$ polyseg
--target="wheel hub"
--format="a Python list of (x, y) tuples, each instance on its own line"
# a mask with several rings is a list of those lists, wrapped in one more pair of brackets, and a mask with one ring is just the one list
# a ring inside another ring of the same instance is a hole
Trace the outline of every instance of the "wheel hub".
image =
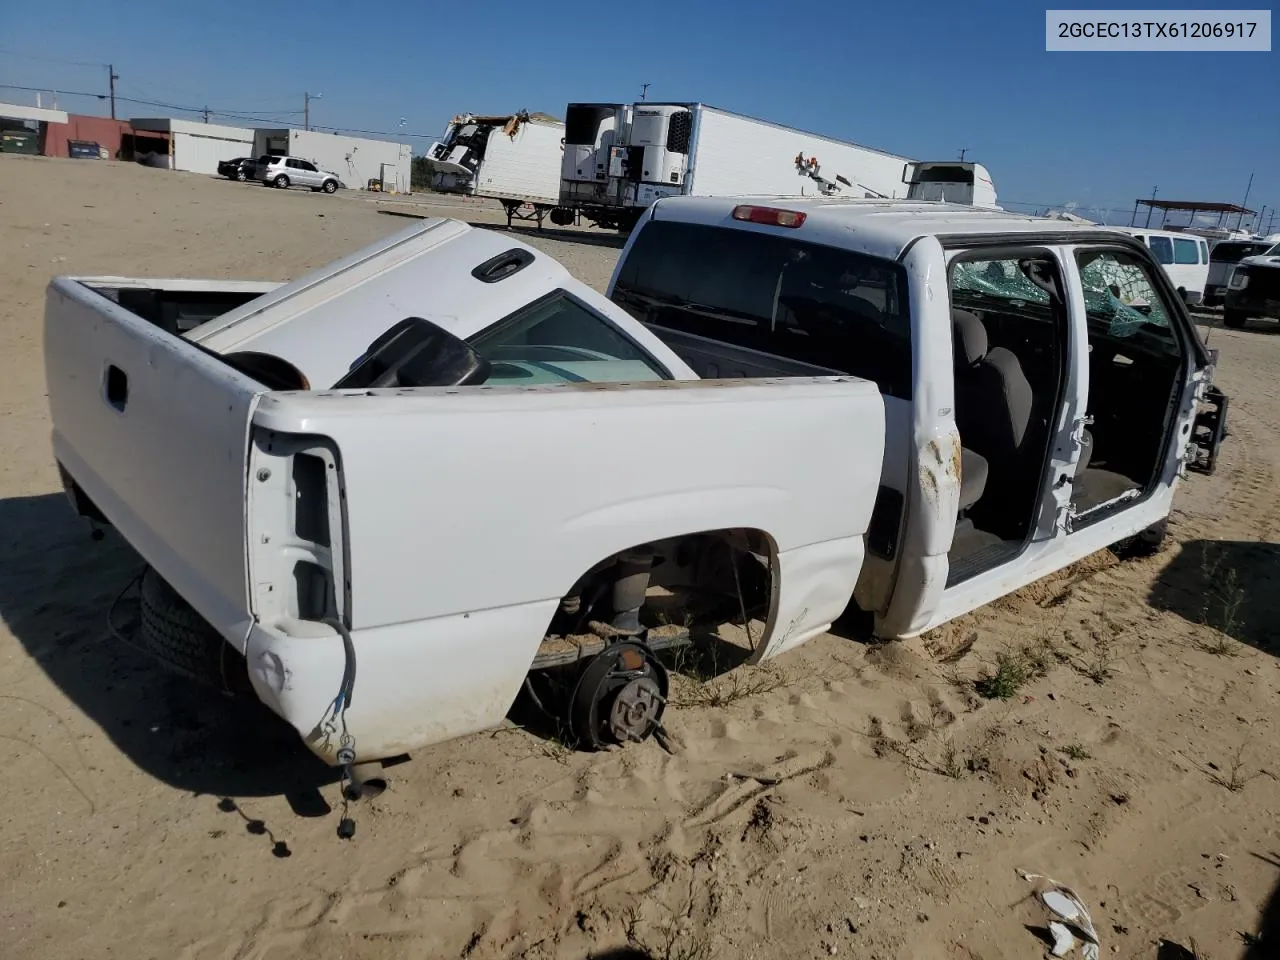
[(589, 749), (599, 749), (610, 743), (640, 742), (653, 734), (660, 724), (669, 686), (667, 671), (647, 646), (634, 640), (613, 644), (593, 658), (580, 676), (569, 706), (569, 728), (578, 744)]
[(647, 676), (630, 681), (615, 694), (609, 713), (609, 731), (618, 742), (640, 741), (650, 734), (656, 726), (664, 702), (656, 681)]

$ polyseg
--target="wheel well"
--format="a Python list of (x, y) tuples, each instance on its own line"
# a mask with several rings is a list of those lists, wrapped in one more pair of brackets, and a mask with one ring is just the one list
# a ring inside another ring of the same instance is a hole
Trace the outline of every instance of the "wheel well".
[[(582, 632), (590, 621), (605, 621), (635, 611), (643, 627), (650, 628), (672, 624), (690, 628), (716, 626), (727, 620), (760, 619), (766, 623), (765, 638), (772, 628), (777, 592), (777, 546), (770, 534), (755, 528), (727, 528), (685, 534), (619, 549), (590, 567), (562, 595), (561, 603), (548, 629), (548, 634), (573, 634)], [(628, 596), (623, 581), (635, 577), (638, 571), (648, 571), (641, 593)], [(631, 604), (640, 599), (638, 612)], [(617, 602), (629, 605), (616, 610)]]

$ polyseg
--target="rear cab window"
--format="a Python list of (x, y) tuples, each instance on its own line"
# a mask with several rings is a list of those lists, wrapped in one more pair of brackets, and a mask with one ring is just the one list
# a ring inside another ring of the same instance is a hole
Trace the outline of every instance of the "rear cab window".
[(895, 262), (773, 233), (652, 219), (638, 233), (619, 273), (611, 298), (643, 323), (870, 380), (886, 395), (910, 400), (912, 368), (908, 285), (905, 269)]

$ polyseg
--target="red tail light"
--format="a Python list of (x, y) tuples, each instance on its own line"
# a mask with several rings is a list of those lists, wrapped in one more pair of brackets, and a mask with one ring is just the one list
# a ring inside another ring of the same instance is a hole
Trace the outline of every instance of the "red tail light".
[(801, 212), (777, 208), (746, 205), (738, 205), (732, 212), (732, 217), (736, 220), (768, 225), (793, 228), (800, 227), (805, 221), (807, 215)]

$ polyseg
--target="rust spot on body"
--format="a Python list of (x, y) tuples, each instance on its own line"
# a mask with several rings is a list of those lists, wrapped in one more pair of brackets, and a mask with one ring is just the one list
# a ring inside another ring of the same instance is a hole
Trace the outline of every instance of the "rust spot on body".
[(960, 439), (958, 435), (953, 435), (952, 442), (953, 447), (951, 460), (952, 470), (957, 481), (962, 481), (962, 447)]
[(931, 503), (936, 503), (938, 499), (938, 482), (933, 470), (927, 467), (922, 467), (920, 471), (920, 481), (923, 494), (926, 500)]

